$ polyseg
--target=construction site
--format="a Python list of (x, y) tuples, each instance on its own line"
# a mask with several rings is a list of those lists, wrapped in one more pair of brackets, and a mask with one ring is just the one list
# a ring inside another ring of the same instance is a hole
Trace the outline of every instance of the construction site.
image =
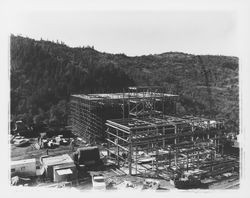
[(182, 115), (178, 113), (178, 106), (179, 96), (168, 92), (164, 87), (130, 87), (119, 93), (83, 94), (71, 95), (70, 106), (69, 126), (65, 129), (48, 130), (44, 129), (37, 136), (28, 129), (22, 121), (15, 121), (13, 130), (10, 135), (11, 153), (11, 185), (17, 186), (21, 185), (26, 186), (55, 187), (57, 188), (66, 187), (82, 190), (128, 189), (141, 190), (202, 189), (226, 189), (239, 188), (240, 171), (239, 150), (228, 144), (229, 138), (236, 139), (233, 134), (228, 133), (224, 120), (218, 120), (203, 118), (193, 115)]
[[(102, 94), (76, 95), (71, 95), (70, 118), (70, 123), (72, 127), (72, 132), (92, 145), (104, 145), (102, 153), (105, 155), (108, 161), (114, 163), (124, 174), (144, 178), (162, 179), (167, 181), (171, 181), (174, 186), (178, 188), (208, 188), (209, 184), (219, 179), (221, 182), (221, 177), (227, 178), (234, 177), (233, 181), (237, 180), (239, 176), (239, 156), (224, 153), (224, 142), (226, 131), (223, 120), (214, 120), (198, 117), (191, 115), (184, 115), (178, 116), (176, 109), (176, 103), (179, 99), (179, 95), (168, 94), (164, 88), (155, 86), (153, 87), (143, 86), (145, 87), (129, 87), (127, 92)], [(235, 181), (233, 186), (238, 186), (239, 184)]]

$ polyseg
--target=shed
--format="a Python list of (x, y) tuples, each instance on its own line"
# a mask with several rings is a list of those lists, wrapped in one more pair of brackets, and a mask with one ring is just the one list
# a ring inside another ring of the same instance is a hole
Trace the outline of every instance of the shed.
[(27, 159), (15, 161), (11, 161), (11, 176), (36, 176), (36, 159), (34, 158), (30, 159)]
[(64, 154), (64, 155), (49, 157), (51, 156), (45, 156), (41, 157), (41, 162), (44, 168), (45, 172), (45, 176), (50, 179), (53, 180), (53, 167), (56, 166), (61, 165), (61, 164), (74, 165), (74, 163), (70, 156), (68, 154)]
[(53, 168), (53, 172), (54, 182), (58, 182), (71, 181), (76, 181), (77, 177), (77, 170), (75, 164), (62, 164), (60, 165), (54, 166)]

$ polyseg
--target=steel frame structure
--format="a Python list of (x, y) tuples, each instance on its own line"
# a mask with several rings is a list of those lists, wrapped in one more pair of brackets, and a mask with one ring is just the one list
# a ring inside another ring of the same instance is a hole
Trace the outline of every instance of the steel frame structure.
[(80, 95), (72, 95), (70, 108), (71, 110), (70, 119), (73, 132), (82, 137), (90, 143), (92, 143), (98, 139), (102, 139), (106, 138), (108, 158), (113, 160), (121, 167), (128, 166), (128, 174), (134, 174), (146, 176), (147, 174), (165, 178), (171, 175), (180, 174), (186, 171), (193, 171), (193, 174), (202, 174), (209, 175), (225, 171), (238, 164), (235, 160), (229, 159), (225, 159), (219, 152), (221, 149), (220, 140), (224, 130), (224, 122), (212, 120), (192, 116), (172, 117), (176, 112), (175, 102), (179, 99), (177, 95), (167, 94), (164, 88), (160, 87), (139, 86), (141, 87), (129, 87), (128, 90), (121, 93), (96, 94)]
[[(170, 170), (187, 170), (202, 169), (209, 155), (209, 161), (217, 159), (219, 148), (220, 131), (222, 131), (224, 126), (223, 122), (220, 122), (191, 116), (187, 116), (180, 118), (165, 115), (158, 117), (130, 118), (126, 119), (107, 120), (106, 124), (107, 126), (107, 140), (108, 144), (107, 149), (109, 158), (112, 158), (119, 166), (121, 162), (128, 164), (129, 174), (141, 174), (145, 175), (147, 171), (155, 169), (154, 175), (161, 175), (166, 169)], [(151, 160), (152, 164), (147, 167), (142, 164), (143, 160)], [(139, 155), (140, 151), (144, 155)], [(140, 169), (144, 169), (146, 171), (141, 171)], [(124, 157), (124, 152), (127, 157)]]
[[(122, 93), (90, 94), (86, 95), (83, 94), (77, 95), (72, 95), (70, 101), (70, 124), (72, 127), (72, 132), (82, 137), (87, 141), (91, 143), (99, 139), (104, 139), (105, 135), (105, 130), (106, 128), (105, 123), (107, 119), (121, 118), (124, 119), (130, 117), (152, 116), (159, 115), (163, 112), (161, 108), (164, 107), (165, 103), (171, 103), (171, 105), (175, 106), (175, 102), (179, 96), (171, 94), (167, 94), (163, 92), (164, 89), (160, 87), (129, 87), (127, 92), (123, 91)], [(159, 112), (156, 106), (158, 105)]]

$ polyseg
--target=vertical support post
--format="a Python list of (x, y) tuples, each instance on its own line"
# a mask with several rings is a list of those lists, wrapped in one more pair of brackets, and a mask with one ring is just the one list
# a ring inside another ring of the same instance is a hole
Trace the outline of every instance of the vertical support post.
[[(148, 142), (147, 147), (147, 155), (149, 152), (150, 146), (150, 142)], [(147, 131), (147, 135), (149, 135), (149, 128)]]
[(199, 170), (200, 166), (200, 153), (198, 149), (198, 158), (197, 167)]
[(124, 88), (123, 90), (123, 121), (125, 118), (125, 100), (124, 96), (125, 92), (124, 94)]
[(165, 140), (166, 142), (165, 137), (165, 127), (162, 128), (163, 138), (163, 147), (164, 149), (166, 145), (165, 144)]
[(138, 150), (138, 146), (136, 144), (136, 157), (135, 155), (136, 163), (136, 168), (135, 173), (137, 176), (137, 162), (138, 164), (137, 156)]
[(153, 110), (152, 108), (151, 111), (152, 113), (155, 109), (156, 111), (156, 101), (154, 97), (153, 102), (153, 108), (152, 106)]
[[(215, 151), (214, 156), (216, 158), (217, 158), (218, 148), (217, 149), (216, 139), (214, 138), (213, 144), (211, 145), (215, 148), (214, 153)], [(215, 137), (215, 135), (213, 136)]]
[(162, 117), (164, 118), (165, 111), (164, 106), (165, 100), (164, 95), (164, 91), (162, 94)]
[(218, 153), (219, 151), (220, 145), (222, 145), (220, 139), (218, 137), (217, 141)]
[(177, 137), (178, 139), (177, 130), (177, 126), (175, 124), (175, 136), (174, 143), (177, 144)]
[(217, 135), (215, 133), (214, 138), (214, 142), (216, 149), (217, 147)]
[[(156, 140), (155, 146), (154, 144), (153, 146), (153, 150), (157, 149), (156, 150), (156, 159), (155, 157), (156, 163), (156, 174), (158, 174), (158, 169), (159, 163), (158, 165), (159, 157), (159, 145), (158, 138)], [(156, 126), (156, 130), (154, 131), (156, 131), (155, 135), (157, 136), (155, 137), (158, 137), (159, 133), (159, 130)]]
[(177, 140), (178, 137), (177, 132), (177, 127), (175, 124), (175, 137), (174, 141), (175, 145), (175, 166), (177, 167), (178, 160), (177, 162), (178, 155), (178, 151)]
[(117, 136), (115, 141), (116, 145), (116, 160), (118, 167), (119, 165), (119, 148), (118, 143), (119, 145), (119, 139), (117, 138), (118, 136), (118, 129), (116, 129), (116, 136)]
[(194, 154), (196, 150), (195, 147), (194, 143), (193, 142), (192, 149), (191, 158), (192, 170), (194, 170)]
[(217, 134), (214, 135), (215, 146), (218, 154), (220, 152), (220, 148), (219, 141), (217, 138)]
[(159, 153), (159, 149), (157, 145), (156, 147), (156, 159), (155, 157), (156, 163), (156, 172), (158, 175), (158, 165)]
[(135, 105), (136, 111), (136, 119), (138, 116), (138, 106), (137, 101)]
[(175, 147), (175, 166), (177, 167), (178, 162), (177, 157), (178, 159), (178, 147)]
[(120, 158), (118, 157), (120, 156), (119, 153), (119, 146), (117, 144), (117, 164), (119, 168), (120, 163), (118, 162), (120, 162)]
[(174, 98), (174, 113), (176, 116), (177, 110), (176, 100)]
[(169, 145), (169, 169), (171, 166), (171, 147)]
[(194, 126), (192, 126), (191, 129), (192, 133), (191, 137), (191, 141), (194, 141)]
[(132, 175), (132, 131), (130, 131), (129, 144), (129, 175)]
[[(107, 148), (107, 155), (109, 159), (110, 156), (110, 143), (111, 142), (107, 141), (107, 146), (108, 150)], [(108, 133), (107, 134), (107, 139), (110, 139), (110, 137), (109, 133)], [(107, 130), (107, 132), (110, 132), (109, 131), (109, 127)]]
[(213, 171), (213, 152), (212, 151), (210, 152), (211, 158), (211, 171)]
[(221, 145), (222, 147), (221, 155), (223, 156), (224, 154), (224, 144)]

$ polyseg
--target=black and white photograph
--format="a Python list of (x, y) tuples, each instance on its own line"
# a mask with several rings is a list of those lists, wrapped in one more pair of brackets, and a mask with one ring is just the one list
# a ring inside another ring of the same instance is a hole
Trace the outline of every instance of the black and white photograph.
[(27, 192), (31, 189), (54, 191), (101, 193), (126, 191), (136, 196), (144, 192), (154, 193), (161, 192), (161, 197), (173, 192), (205, 192), (238, 193), (245, 185), (246, 158), (245, 147), (248, 142), (243, 115), (244, 98), (243, 87), (247, 85), (243, 83), (246, 51), (242, 46), (245, 33), (242, 27), (246, 25), (244, 14), (247, 9), (246, 1), (214, 1), (201, 3), (197, 1), (158, 1), (144, 1), (106, 1), (57, 1), (16, 1), (3, 3), (7, 32), (5, 38), (7, 46), (6, 53), (7, 60), (5, 82), (7, 102), (1, 105), (8, 110), (4, 117), (6, 128), (1, 131), (6, 134), (6, 152), (9, 161), (5, 171), (8, 175), (7, 185), (11, 191)]

